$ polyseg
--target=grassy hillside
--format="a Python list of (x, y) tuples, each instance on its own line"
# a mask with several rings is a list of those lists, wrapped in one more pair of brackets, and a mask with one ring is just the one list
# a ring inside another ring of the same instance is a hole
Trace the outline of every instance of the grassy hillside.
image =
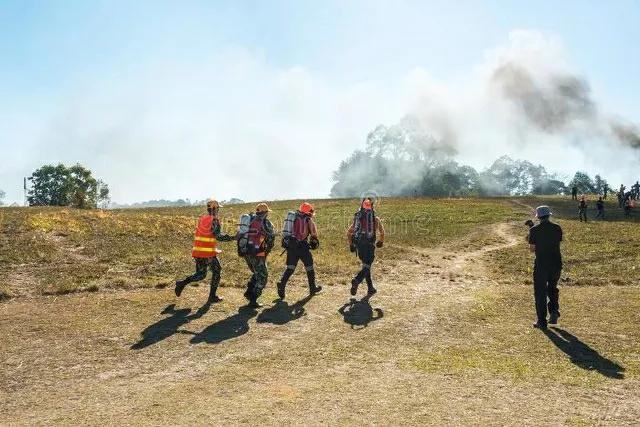
[[(221, 424), (306, 425), (634, 425), (640, 417), (640, 270), (638, 218), (626, 218), (610, 204), (607, 221), (578, 223), (575, 203), (561, 197), (469, 200), (385, 199), (377, 210), (388, 228), (388, 239), (373, 270), (379, 291), (374, 297), (351, 299), (346, 285), (359, 264), (346, 247), (344, 233), (358, 202), (353, 200), (316, 201), (321, 247), (316, 253), (320, 281), (329, 285), (319, 296), (308, 298), (302, 271), (297, 273), (284, 302), (276, 299), (274, 283), (285, 264), (277, 249), (270, 259), (271, 280), (261, 299), (265, 308), (249, 310), (239, 288), (249, 276), (231, 244), (222, 244), (224, 302), (206, 307), (207, 284), (175, 298), (169, 283), (191, 272), (190, 246), (195, 220), (202, 210), (195, 208), (95, 211), (56, 209), (0, 209), (0, 284), (5, 301), (0, 304), (0, 397), (0, 418), (7, 424), (101, 425), (200, 424), (209, 421)], [(565, 232), (560, 325), (544, 333), (530, 327), (535, 319), (530, 271), (532, 260), (525, 239), (524, 219), (530, 218), (532, 206), (549, 202)], [(253, 207), (246, 205), (223, 208), (226, 227), (233, 229), (239, 215)], [(279, 227), (284, 213), (299, 202), (273, 202), (273, 220)]]
[[(79, 291), (97, 291), (101, 289), (149, 287), (164, 287), (192, 272), (193, 266), (190, 251), (196, 219), (204, 210), (199, 208), (157, 208), (134, 210), (87, 211), (56, 208), (10, 208), (0, 210), (0, 239), (3, 249), (0, 255), (0, 291), (4, 298), (43, 294), (61, 294)], [(512, 210), (507, 203), (487, 200), (384, 199), (376, 211), (384, 219), (391, 247), (379, 252), (380, 258), (392, 262), (402, 258), (407, 246), (432, 247), (445, 242), (463, 240), (475, 232), (478, 225), (491, 223), (496, 217), (508, 218)], [(321, 247), (315, 254), (321, 281), (328, 284), (347, 283), (357, 264), (345, 243), (345, 232), (358, 205), (358, 200), (324, 200), (315, 202)], [(224, 269), (221, 286), (243, 286), (247, 279), (246, 266), (237, 256), (234, 242), (219, 245), (224, 252), (220, 258)], [(240, 215), (253, 209), (253, 205), (234, 205), (222, 208), (221, 215), (225, 231), (234, 232)], [(271, 220), (279, 231), (287, 211), (298, 207), (299, 201), (273, 202)], [(278, 243), (270, 258), (270, 271), (272, 279), (281, 272), (284, 262)]]

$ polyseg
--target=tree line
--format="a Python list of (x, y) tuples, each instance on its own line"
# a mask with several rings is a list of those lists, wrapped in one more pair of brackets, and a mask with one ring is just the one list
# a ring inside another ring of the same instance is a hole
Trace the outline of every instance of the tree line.
[(394, 126), (380, 125), (368, 135), (365, 149), (356, 151), (347, 159), (343, 161), (333, 175), (334, 184), (331, 190), (331, 197), (350, 197), (359, 196), (363, 190), (372, 190), (382, 195), (393, 196), (491, 196), (536, 194), (540, 195), (567, 194), (575, 185), (580, 193), (601, 193), (610, 188), (606, 180), (597, 175), (592, 179), (586, 172), (577, 172), (567, 184), (556, 174), (548, 172), (543, 166), (505, 156), (496, 160), (486, 169), (479, 171), (468, 165), (459, 164), (454, 158), (457, 152), (453, 143), (445, 138), (438, 140), (424, 130), (420, 123), (415, 117), (407, 116)]

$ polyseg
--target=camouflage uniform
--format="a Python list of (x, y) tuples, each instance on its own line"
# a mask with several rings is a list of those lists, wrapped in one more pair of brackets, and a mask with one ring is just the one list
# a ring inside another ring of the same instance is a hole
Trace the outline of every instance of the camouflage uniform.
[[(196, 272), (192, 275), (187, 277), (181, 281), (177, 282), (178, 289), (184, 288), (187, 284), (203, 280), (206, 276), (208, 267), (212, 273), (210, 287), (209, 301), (212, 301), (216, 296), (217, 289), (220, 283), (222, 267), (217, 257), (212, 257), (210, 258), (194, 258), (196, 265)], [(216, 218), (212, 223), (212, 232), (218, 241), (222, 242), (235, 240), (235, 236), (231, 236), (223, 233), (222, 235), (220, 221)], [(181, 289), (177, 292), (180, 293)]]
[(244, 257), (248, 267), (253, 274), (247, 284), (247, 290), (245, 295), (249, 299), (255, 301), (260, 296), (268, 281), (268, 272), (266, 258), (271, 250), (273, 249), (275, 240), (275, 234), (273, 226), (269, 220), (265, 218), (264, 223), (264, 230), (266, 234), (264, 244), (264, 249), (265, 255), (260, 256), (252, 255), (247, 255)]

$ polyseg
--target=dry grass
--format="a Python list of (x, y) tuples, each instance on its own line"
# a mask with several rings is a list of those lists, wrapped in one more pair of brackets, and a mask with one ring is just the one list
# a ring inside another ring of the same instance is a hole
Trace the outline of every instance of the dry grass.
[[(87, 211), (51, 208), (0, 209), (0, 240), (3, 250), (0, 256), (0, 290), (3, 297), (44, 294), (63, 294), (79, 291), (115, 288), (164, 287), (192, 272), (193, 268), (190, 252), (193, 229), (201, 208), (169, 208), (103, 211)], [(435, 202), (424, 199), (387, 199), (380, 203), (378, 214), (385, 219), (389, 241), (400, 247), (412, 246), (429, 247), (460, 239), (479, 225), (491, 223), (496, 215), (505, 216), (510, 212), (510, 207), (487, 200), (448, 200)], [(322, 281), (329, 284), (346, 283), (354, 267), (354, 258), (345, 244), (345, 232), (358, 205), (356, 200), (315, 201), (322, 249), (314, 253)], [(236, 256), (234, 243), (222, 243), (223, 254), (220, 259), (224, 267), (222, 286), (243, 286), (247, 278), (246, 265)], [(239, 216), (252, 209), (252, 205), (235, 205), (223, 208), (221, 213), (226, 232), (233, 232)], [(279, 230), (287, 211), (296, 208), (299, 201), (272, 202), (272, 221)], [(284, 260), (278, 256), (281, 251), (277, 245), (271, 258), (271, 276), (280, 274)], [(379, 251), (380, 258), (389, 261), (402, 259), (404, 250)]]
[[(634, 244), (640, 236), (631, 233), (637, 223), (620, 221), (594, 225), (588, 238), (570, 217), (558, 216), (568, 235), (564, 247), (570, 280), (561, 286), (561, 329), (546, 335), (529, 327), (534, 315), (528, 266), (531, 261), (524, 242), (523, 208), (506, 200), (385, 200), (379, 211), (389, 224), (397, 222), (374, 270), (380, 292), (370, 300), (350, 301), (345, 284), (358, 265), (344, 245), (343, 236), (354, 201), (317, 202), (322, 245), (316, 256), (321, 280), (332, 285), (317, 297), (307, 298), (300, 272), (290, 288), (286, 302), (275, 301), (273, 278), (262, 299), (267, 304), (262, 310), (243, 309), (241, 291), (227, 287), (221, 291), (226, 300), (207, 311), (198, 309), (206, 296), (206, 286), (189, 290), (178, 300), (170, 289), (138, 289), (171, 280), (190, 271), (188, 251), (196, 209), (159, 209), (100, 213), (50, 210), (2, 210), (2, 239), (13, 246), (1, 254), (0, 267), (6, 289), (18, 296), (0, 304), (0, 400), (0, 416), (5, 424), (189, 424), (428, 425), (631, 425), (640, 418), (640, 316), (640, 291), (636, 282), (610, 282), (607, 257), (623, 257), (621, 264), (637, 261), (632, 252), (617, 247), (609, 227), (619, 227)], [(602, 242), (603, 257), (593, 258), (587, 268), (607, 272), (595, 283), (581, 267), (579, 276), (572, 269), (591, 240)], [(230, 246), (223, 246), (224, 282), (227, 286), (241, 285), (246, 274)], [(42, 253), (21, 255), (16, 242), (31, 242)], [(65, 282), (71, 291), (87, 290), (63, 296), (38, 296), (48, 290), (59, 292)], [(281, 215), (296, 202), (276, 202), (274, 216)], [(231, 221), (248, 207), (225, 208), (225, 215)], [(403, 226), (414, 221), (424, 230), (416, 237)], [(278, 274), (284, 260), (272, 257), (271, 274)], [(46, 282), (48, 274), (56, 274), (61, 283)], [(141, 250), (153, 248), (160, 262)], [(149, 222), (163, 225), (148, 234)], [(112, 287), (126, 288), (117, 292), (107, 292)], [(85, 265), (87, 273), (75, 271)]]

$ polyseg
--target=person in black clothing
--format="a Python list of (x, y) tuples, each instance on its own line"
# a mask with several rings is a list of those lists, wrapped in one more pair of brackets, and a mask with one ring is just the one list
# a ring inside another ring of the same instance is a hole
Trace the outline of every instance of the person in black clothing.
[(296, 217), (293, 223), (293, 229), (291, 235), (283, 239), (282, 246), (287, 250), (286, 268), (277, 284), (277, 290), (279, 298), (284, 300), (286, 295), (286, 284), (293, 274), (299, 261), (303, 262), (307, 275), (310, 295), (314, 295), (322, 290), (322, 286), (317, 286), (313, 257), (310, 251), (318, 248), (319, 242), (317, 228), (313, 218), (315, 214), (314, 208), (309, 202), (303, 202), (296, 213)]
[[(529, 236), (530, 250), (535, 253), (535, 258), (533, 275), (535, 303), (537, 319), (533, 326), (540, 329), (546, 329), (548, 323), (555, 324), (560, 316), (559, 307), (559, 291), (557, 287), (562, 268), (562, 261), (560, 247), (563, 234), (561, 227), (549, 220), (551, 212), (548, 206), (541, 206), (536, 209), (536, 215), (540, 222), (529, 230)], [(548, 311), (550, 316), (547, 322), (547, 315)]]
[(596, 204), (597, 210), (597, 214), (596, 218), (604, 219), (604, 204), (603, 197), (599, 197), (599, 198)]
[(352, 280), (350, 292), (352, 296), (356, 295), (360, 283), (365, 280), (367, 284), (367, 294), (370, 296), (374, 295), (377, 291), (373, 284), (371, 273), (372, 264), (375, 258), (375, 249), (383, 247), (385, 236), (385, 232), (381, 219), (375, 215), (373, 208), (373, 199), (367, 198), (362, 201), (360, 210), (354, 216), (353, 222), (347, 232), (347, 241), (350, 247), (350, 251), (356, 253), (362, 264), (362, 268)]
[(585, 196), (582, 196), (580, 202), (578, 206), (579, 218), (581, 223), (584, 219), (584, 222), (587, 222), (587, 205), (586, 201)]
[(571, 192), (572, 196), (572, 200), (577, 200), (578, 198), (577, 199), (578, 190), (576, 186), (573, 186)]

